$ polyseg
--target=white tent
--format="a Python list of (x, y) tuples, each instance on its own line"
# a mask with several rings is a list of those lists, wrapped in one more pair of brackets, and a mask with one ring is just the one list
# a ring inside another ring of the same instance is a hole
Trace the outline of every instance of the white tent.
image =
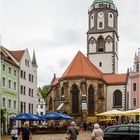
[(128, 116), (130, 116), (133, 115), (131, 116), (136, 115), (140, 115), (140, 108), (137, 108), (137, 109), (125, 111), (120, 114), (121, 115)]
[(116, 110), (118, 109), (114, 109), (112, 110), (98, 114), (95, 115), (97, 116), (118, 116), (124, 111)]

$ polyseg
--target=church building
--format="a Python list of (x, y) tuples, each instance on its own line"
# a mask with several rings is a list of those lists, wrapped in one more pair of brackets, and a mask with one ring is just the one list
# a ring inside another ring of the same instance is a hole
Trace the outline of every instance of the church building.
[(51, 83), (51, 88), (48, 94), (48, 111), (58, 111), (73, 116), (77, 122), (80, 122), (81, 120), (89, 122), (90, 121), (96, 121), (96, 114), (109, 110), (116, 109), (125, 110), (126, 106), (126, 74), (118, 74), (118, 62), (119, 58), (118, 53), (118, 12), (112, 0), (94, 0), (88, 11), (89, 19), (89, 27), (87, 33), (87, 57), (81, 52), (79, 51), (69, 65), (61, 77), (57, 78), (55, 74)]

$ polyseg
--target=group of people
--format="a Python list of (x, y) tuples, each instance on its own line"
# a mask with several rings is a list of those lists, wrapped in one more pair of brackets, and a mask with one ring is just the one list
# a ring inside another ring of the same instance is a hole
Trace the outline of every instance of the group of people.
[(20, 132), (18, 132), (18, 130), (16, 126), (17, 125), (14, 125), (12, 130), (11, 131), (11, 139), (14, 140), (18, 140), (18, 133), (19, 135), (19, 139), (23, 138), (21, 139), (24, 140), (32, 140), (32, 134), (29, 128), (29, 122), (24, 122), (24, 124), (21, 128)]
[[(99, 124), (97, 123), (94, 124), (94, 128), (93, 131), (92, 129), (91, 140), (103, 140), (104, 135), (104, 131), (101, 129)], [(66, 139), (71, 140), (77, 140), (77, 135), (79, 135), (79, 132), (76, 126), (75, 122), (71, 122), (71, 126), (69, 127), (67, 131), (67, 135), (68, 135), (70, 136), (66, 137)]]
[[(29, 123), (27, 122), (25, 122), (23, 126), (22, 125), (21, 129), (19, 133), (18, 130), (14, 124), (12, 131), (11, 129), (11, 136), (12, 140), (18, 140), (18, 133), (19, 135), (19, 139), (23, 138), (21, 139), (24, 140), (32, 140), (32, 134), (29, 128)], [(66, 139), (71, 140), (77, 140), (77, 136), (79, 135), (79, 131), (77, 127), (75, 122), (73, 121), (72, 120), (70, 127), (68, 127), (67, 132), (66, 131), (67, 135)], [(97, 123), (95, 124), (94, 125), (94, 129), (92, 130), (91, 139), (92, 140), (103, 140), (104, 133), (102, 129), (100, 127), (98, 123)]]

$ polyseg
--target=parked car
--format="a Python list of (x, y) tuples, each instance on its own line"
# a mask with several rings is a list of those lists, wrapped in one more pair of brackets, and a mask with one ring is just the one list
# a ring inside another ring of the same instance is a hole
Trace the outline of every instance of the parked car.
[(140, 127), (139, 125), (131, 124), (124, 124), (122, 125), (110, 126), (105, 129), (104, 132), (104, 140), (139, 140), (140, 132)]

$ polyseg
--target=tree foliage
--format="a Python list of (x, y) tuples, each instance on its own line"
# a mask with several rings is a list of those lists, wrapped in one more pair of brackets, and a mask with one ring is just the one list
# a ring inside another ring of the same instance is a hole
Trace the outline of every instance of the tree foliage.
[(6, 119), (6, 109), (1, 109), (1, 115), (0, 116), (1, 122), (4, 122)]
[(39, 91), (45, 100), (46, 100), (49, 89), (50, 91), (50, 86), (48, 85), (44, 85), (46, 86), (41, 87), (43, 88), (39, 87)]

